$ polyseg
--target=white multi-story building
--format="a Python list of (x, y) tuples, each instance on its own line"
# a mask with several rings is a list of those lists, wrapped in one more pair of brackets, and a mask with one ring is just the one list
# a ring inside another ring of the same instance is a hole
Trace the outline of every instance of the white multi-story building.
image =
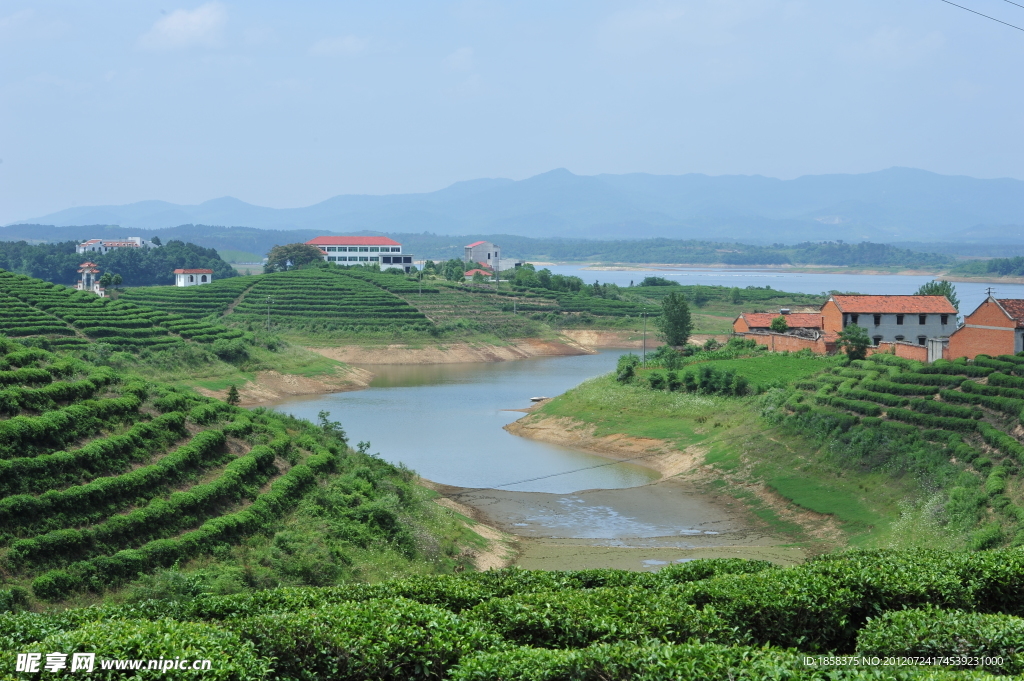
[(89, 253), (104, 254), (111, 250), (119, 248), (130, 248), (157, 247), (157, 245), (140, 237), (129, 237), (128, 239), (122, 240), (113, 240), (91, 239), (76, 246), (76, 252), (80, 254)]
[(478, 241), (465, 246), (464, 252), (464, 259), (467, 264), (472, 263), (477, 263), (493, 270), (500, 267), (500, 250), (498, 246), (488, 241)]
[(325, 261), (345, 265), (378, 263), (382, 269), (397, 267), (409, 272), (413, 263), (413, 255), (404, 252), (400, 243), (386, 237), (346, 236), (321, 236), (305, 242), (320, 249)]
[(183, 287), (199, 285), (210, 283), (213, 281), (213, 269), (175, 269), (173, 272), (175, 276), (175, 285), (179, 287)]

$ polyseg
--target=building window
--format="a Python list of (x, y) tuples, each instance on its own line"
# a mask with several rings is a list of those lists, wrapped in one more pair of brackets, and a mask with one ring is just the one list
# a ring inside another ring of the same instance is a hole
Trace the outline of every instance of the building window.
[(188, 280), (190, 282), (194, 282), (194, 278), (193, 275), (189, 275)]
[(370, 248), (366, 247), (359, 247), (358, 250), (360, 252), (368, 252)]
[(348, 259), (348, 261), (353, 262), (357, 261), (360, 259), (356, 256), (349, 256)]
[(896, 314), (896, 324), (899, 325), (903, 325), (904, 323), (904, 315), (900, 314)]
[(896, 341), (904, 341), (905, 337), (902, 335), (898, 335), (894, 337)]
[(390, 256), (383, 256), (381, 261), (385, 264), (390, 264), (392, 261)]
[(876, 315), (873, 315), (873, 322), (875, 326), (880, 326), (881, 322), (882, 315), (878, 314), (874, 314)]
[(360, 256), (358, 260), (362, 262), (366, 262), (370, 259), (368, 257), (364, 256)]
[(397, 253), (401, 252), (401, 248), (399, 247), (392, 247), (391, 250), (392, 253)]
[(850, 317), (851, 323), (856, 324), (858, 323), (859, 319), (859, 315), (857, 314), (851, 314)]
[(873, 340), (873, 345), (877, 347), (880, 343), (881, 342), (883, 337), (881, 336), (874, 336), (872, 340)]
[(335, 256), (330, 256), (326, 259), (330, 262), (333, 262), (337, 261), (337, 257)]
[(376, 262), (379, 261), (379, 256), (370, 256), (369, 260), (372, 262)]
[(327, 252), (335, 252), (338, 250), (337, 247), (329, 246), (326, 249)]
[(402, 260), (404, 264), (411, 264), (411, 256), (403, 256)]
[(927, 315), (925, 314), (921, 314), (923, 315), (919, 315), (919, 324), (924, 326), (927, 322)]
[(942, 325), (946, 325), (948, 322), (948, 314), (944, 314), (940, 316), (940, 321)]
[(918, 336), (917, 341), (918, 339), (918, 345), (923, 346), (926, 344), (926, 336)]
[(369, 250), (369, 252), (379, 252), (379, 247), (370, 247)]
[(202, 275), (201, 278), (201, 282), (207, 282), (207, 275)]

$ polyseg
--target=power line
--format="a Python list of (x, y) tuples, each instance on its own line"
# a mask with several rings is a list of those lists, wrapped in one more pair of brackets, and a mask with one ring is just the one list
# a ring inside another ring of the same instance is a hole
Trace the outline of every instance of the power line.
[[(975, 14), (1023, 32), (1024, 32), (1024, 28), (995, 18), (964, 6), (955, 3), (948, 0), (939, 0), (945, 3), (959, 8)], [(1012, 2), (1009, 4), (1018, 4)], [(1011, 0), (1005, 0), (1008, 2)]]
[(1018, 7), (1024, 8), (1024, 5), (1014, 2), (1011, 0), (1003, 0), (1006, 2), (1010, 4), (1014, 5)]

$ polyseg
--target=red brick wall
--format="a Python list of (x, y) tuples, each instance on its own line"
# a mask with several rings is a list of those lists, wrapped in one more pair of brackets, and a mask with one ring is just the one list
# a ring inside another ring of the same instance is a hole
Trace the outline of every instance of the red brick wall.
[(832, 300), (828, 300), (821, 309), (822, 321), (824, 331), (838, 333), (843, 330), (843, 314)]
[(868, 357), (873, 354), (883, 353), (894, 354), (899, 357), (926, 362), (928, 358), (927, 351), (927, 347), (909, 343), (891, 342), (882, 342), (877, 346), (869, 347), (867, 353)]
[(741, 315), (734, 321), (733, 326), (733, 331), (736, 333), (745, 333), (750, 330), (748, 325)]
[[(965, 325), (951, 334), (946, 356), (951, 359), (962, 357), (973, 359), (979, 354), (997, 355), (1002, 354), (1014, 354), (1014, 322), (1008, 318), (999, 306), (990, 300), (987, 300), (965, 319)], [(973, 328), (969, 325), (1003, 327), (1007, 330), (993, 329)]]
[(773, 333), (749, 333), (743, 336), (767, 347), (772, 351), (779, 352), (787, 351), (792, 352), (808, 349), (817, 354), (829, 354), (836, 351), (834, 344), (825, 342), (824, 337), (816, 340), (789, 335)]

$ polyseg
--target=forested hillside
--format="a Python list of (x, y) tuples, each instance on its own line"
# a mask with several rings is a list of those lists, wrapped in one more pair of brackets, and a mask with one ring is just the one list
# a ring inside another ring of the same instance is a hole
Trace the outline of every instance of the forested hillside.
[(0, 268), (59, 284), (72, 285), (81, 277), (77, 271), (84, 261), (96, 262), (102, 272), (121, 275), (124, 286), (174, 285), (173, 270), (179, 268), (199, 268), (212, 269), (215, 280), (237, 276), (237, 272), (219, 257), (216, 250), (176, 240), (171, 240), (158, 248), (121, 248), (112, 250), (105, 254), (94, 253), (76, 254), (77, 241), (49, 244), (31, 245), (23, 241), (14, 242), (0, 241)]

